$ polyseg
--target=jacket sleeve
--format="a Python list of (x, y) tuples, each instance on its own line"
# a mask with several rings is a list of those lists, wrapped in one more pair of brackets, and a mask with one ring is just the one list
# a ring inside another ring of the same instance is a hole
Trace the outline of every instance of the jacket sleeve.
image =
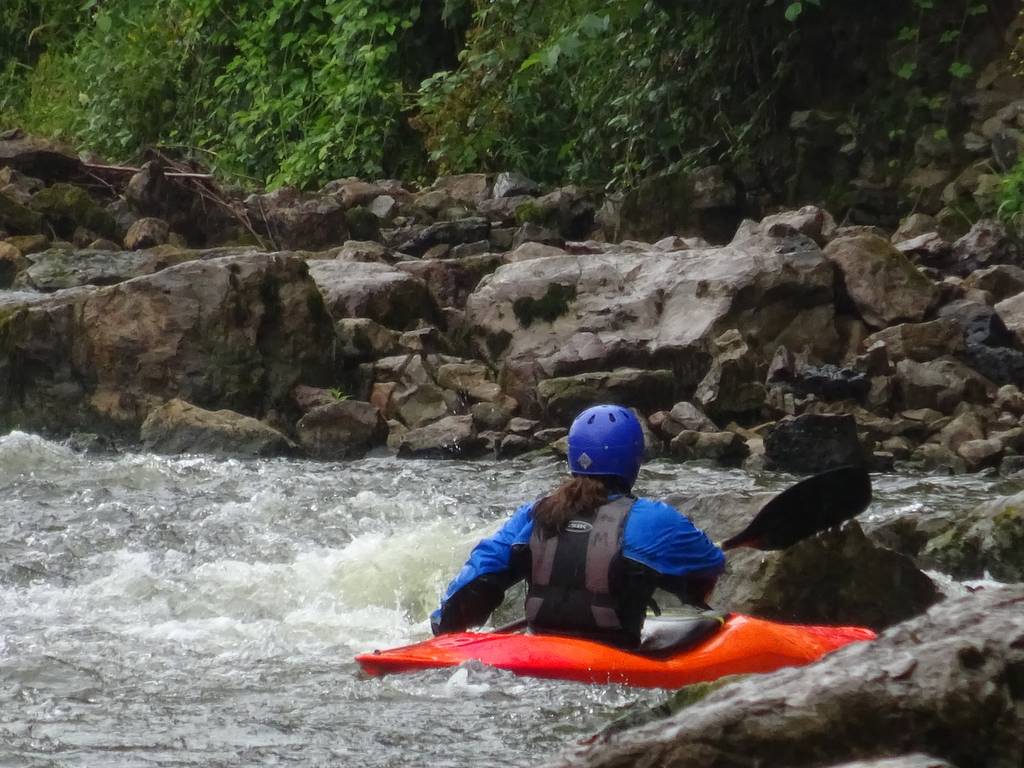
[(525, 577), (521, 558), (515, 556), (516, 549), (528, 543), (532, 530), (532, 503), (521, 506), (493, 537), (483, 539), (474, 547), (467, 562), (446, 589), (439, 608), (431, 616), (431, 625), (434, 635), (461, 631), (484, 623), (495, 608), (501, 603), (508, 588)]
[(725, 554), (713, 542), (684, 515), (669, 505), (647, 499), (638, 499), (630, 515), (624, 532), (623, 555), (646, 566), (657, 573), (657, 586), (676, 595), (685, 603), (703, 605), (725, 567)]

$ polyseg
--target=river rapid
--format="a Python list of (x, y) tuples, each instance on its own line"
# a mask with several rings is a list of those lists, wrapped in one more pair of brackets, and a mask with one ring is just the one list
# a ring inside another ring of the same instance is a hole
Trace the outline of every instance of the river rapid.
[[(516, 505), (555, 485), (563, 466), (549, 457), (498, 462), (412, 461), (376, 457), (342, 464), (287, 460), (239, 461), (132, 454), (91, 457), (33, 435), (15, 432), (0, 438), (0, 766), (238, 766), (271, 765), (433, 766), (532, 765), (552, 758), (617, 718), (664, 700), (664, 692), (526, 679), (478, 666), (377, 679), (363, 678), (351, 658), (359, 652), (415, 641), (429, 635), (427, 615), (476, 540), (494, 530)], [(1024, 488), (1024, 482), (974, 476), (942, 477), (892, 475), (875, 477), (875, 502), (863, 518), (868, 524), (896, 515), (945, 513)], [(733, 491), (743, 494), (783, 489), (794, 477), (653, 462), (642, 471), (637, 490), (648, 496)], [(512, 595), (494, 621), (515, 620), (522, 603)]]

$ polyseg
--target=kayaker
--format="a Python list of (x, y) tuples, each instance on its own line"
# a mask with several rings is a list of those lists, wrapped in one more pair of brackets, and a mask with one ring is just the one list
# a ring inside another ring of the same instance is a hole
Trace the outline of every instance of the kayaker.
[(629, 648), (638, 645), (646, 611), (656, 587), (675, 594), (684, 602), (703, 606), (726, 562), (723, 552), (681, 512), (662, 502), (630, 494), (644, 458), (643, 428), (630, 410), (617, 405), (599, 405), (584, 410), (572, 423), (568, 437), (568, 460), (571, 476), (549, 495), (521, 506), (496, 534), (479, 542), (458, 575), (447, 587), (440, 608), (431, 615), (434, 635), (459, 631), (482, 624), (503, 600), (506, 589), (525, 578), (528, 584), (525, 608), (528, 628), (538, 632), (580, 636)]

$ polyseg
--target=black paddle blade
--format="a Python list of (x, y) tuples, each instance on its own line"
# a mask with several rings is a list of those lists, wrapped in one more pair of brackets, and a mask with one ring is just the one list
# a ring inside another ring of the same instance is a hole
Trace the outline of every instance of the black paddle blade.
[(872, 495), (869, 473), (861, 466), (844, 466), (809, 477), (788, 488), (766, 504), (745, 529), (722, 544), (723, 549), (745, 546), (769, 551), (783, 549), (801, 540), (855, 517), (869, 505)]

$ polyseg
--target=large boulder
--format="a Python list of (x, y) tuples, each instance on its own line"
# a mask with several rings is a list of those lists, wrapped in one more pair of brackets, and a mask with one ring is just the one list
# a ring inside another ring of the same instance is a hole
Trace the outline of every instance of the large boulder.
[(990, 588), (935, 606), (927, 614), (890, 630), (873, 642), (850, 645), (815, 665), (755, 676), (723, 686), (668, 720), (590, 744), (562, 764), (595, 768), (622, 768), (637, 766), (685, 768), (755, 768), (769, 763), (792, 768), (815, 768), (920, 751), (962, 767), (1017, 766), (1024, 751), (1024, 710), (1021, 706), (1021, 671), (1024, 667), (1024, 586)]
[(825, 255), (840, 271), (846, 291), (860, 315), (869, 326), (883, 328), (899, 322), (919, 322), (937, 299), (937, 287), (885, 238), (868, 233), (858, 233), (837, 238), (828, 244), (824, 251)]
[(252, 195), (246, 201), (249, 217), (271, 241), (275, 248), (286, 250), (304, 249), (315, 250), (340, 245), (350, 238), (345, 205), (334, 195), (305, 196), (290, 188), (282, 188), (264, 195)]
[(311, 456), (327, 459), (337, 459), (360, 455), (370, 448), (384, 444), (388, 430), (378, 408), (367, 402), (348, 400), (341, 400), (312, 408), (297, 422), (296, 431), (300, 443)]
[(404, 457), (427, 458), (472, 458), (481, 454), (484, 448), (484, 442), (477, 432), (471, 415), (449, 416), (426, 426), (410, 429), (398, 438), (398, 455)]
[(43, 138), (19, 135), (13, 138), (0, 140), (0, 167), (8, 167), (32, 177), (48, 181), (67, 181), (79, 176), (83, 170), (81, 161), (71, 148)]
[(94, 423), (101, 429), (136, 428), (153, 407), (177, 396), (205, 409), (227, 409), (258, 416), (272, 409), (287, 413), (295, 408), (289, 393), (296, 383), (327, 384), (337, 380), (333, 350), (333, 322), (302, 260), (274, 254), (192, 261), (106, 288), (71, 289), (45, 297), (17, 297), (0, 305), (0, 413), (5, 424), (62, 432)]
[(833, 270), (814, 241), (802, 236), (779, 238), (757, 236), (725, 247), (686, 251), (572, 255), (507, 264), (485, 278), (466, 303), (467, 321), (484, 357), (503, 369), (505, 388), (522, 402), (530, 402), (537, 380), (627, 365), (673, 369), (681, 396), (688, 398), (710, 365), (711, 341), (727, 330), (738, 329), (754, 355), (769, 357), (780, 344), (830, 357), (838, 347), (832, 300)]
[(944, 357), (922, 363), (909, 359), (901, 360), (896, 367), (896, 389), (898, 399), (904, 409), (927, 408), (950, 414), (961, 402), (986, 403), (994, 396), (996, 387), (981, 375), (957, 360)]
[(855, 522), (806, 540), (778, 553), (738, 551), (730, 555), (727, 573), (719, 579), (712, 602), (761, 617), (791, 622), (832, 624), (849, 623), (869, 626), (879, 630), (919, 614), (939, 600), (940, 595), (934, 584), (907, 556), (882, 547), (870, 540)]
[(736, 330), (729, 330), (714, 340), (715, 356), (708, 372), (698, 385), (693, 396), (697, 404), (714, 419), (724, 421), (731, 417), (742, 417), (759, 413), (764, 403), (766, 393), (763, 386), (758, 380), (757, 358)]
[(614, 371), (587, 373), (574, 376), (549, 379), (541, 382), (537, 388), (537, 394), (546, 417), (553, 422), (567, 424), (582, 410), (589, 406), (601, 403), (614, 403), (638, 408), (648, 412), (670, 407), (674, 400), (674, 380), (671, 370), (657, 370), (619, 369)]
[(369, 318), (389, 328), (404, 330), (414, 327), (419, 320), (435, 320), (438, 315), (438, 310), (425, 284), (420, 280), (405, 272), (385, 264), (335, 260), (310, 260), (309, 271), (321, 292), (328, 308), (336, 319), (358, 317)]
[(167, 454), (198, 453), (229, 457), (267, 457), (294, 453), (295, 445), (278, 431), (258, 420), (226, 409), (215, 411), (206, 410), (179, 399), (174, 399), (152, 411), (143, 423), (140, 432), (143, 447), (148, 451)]
[(993, 499), (957, 517), (945, 529), (931, 538), (921, 552), (921, 561), (932, 567), (942, 570), (960, 579), (981, 577), (987, 573), (997, 579), (1010, 582), (1024, 582), (1024, 492), (1012, 496)]
[(840, 466), (864, 463), (863, 449), (858, 439), (855, 418), (851, 415), (808, 414), (795, 417), (788, 417), (775, 424), (764, 440), (766, 464), (767, 468), (802, 473), (816, 473)]
[(15, 285), (45, 292), (86, 285), (107, 286), (123, 282), (132, 278), (154, 273), (173, 265), (193, 260), (198, 252), (168, 247), (137, 251), (112, 251), (89, 249), (72, 251), (56, 248), (28, 255), (29, 266), (19, 275)]
[(469, 296), (476, 288), (484, 276), (492, 272), (505, 262), (504, 255), (486, 253), (479, 255), (456, 259), (411, 260), (397, 263), (396, 268), (409, 273), (424, 282), (438, 306), (463, 308)]

